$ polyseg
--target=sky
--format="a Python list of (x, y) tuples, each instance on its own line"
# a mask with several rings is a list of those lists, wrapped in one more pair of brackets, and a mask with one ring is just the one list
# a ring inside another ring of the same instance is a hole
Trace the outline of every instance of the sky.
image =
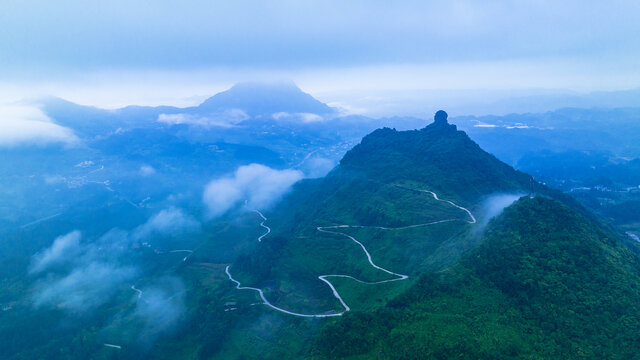
[(640, 87), (640, 69), (636, 60), (640, 55), (640, 2), (622, 0), (600, 1), (569, 0), (405, 1), (220, 1), (62, 1), (0, 0), (0, 96), (5, 101), (14, 101), (26, 97), (54, 95), (82, 103), (108, 107), (136, 104), (191, 105), (240, 81), (291, 79), (307, 91), (328, 102), (342, 103), (364, 99), (411, 91), (458, 90), (519, 91), (526, 89), (586, 92), (598, 90), (622, 90)]

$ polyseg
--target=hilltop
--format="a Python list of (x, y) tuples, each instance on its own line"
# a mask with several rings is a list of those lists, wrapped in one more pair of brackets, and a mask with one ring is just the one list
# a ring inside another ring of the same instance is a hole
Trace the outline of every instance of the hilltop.
[(277, 83), (240, 83), (233, 86), (229, 89), (219, 93), (207, 99), (196, 108), (201, 112), (218, 112), (231, 109), (238, 109), (244, 111), (250, 116), (264, 115), (269, 116), (276, 113), (307, 113), (321, 115), (329, 115), (335, 113), (334, 109), (319, 101), (309, 94), (304, 92), (294, 82), (281, 82)]
[(456, 126), (448, 123), (446, 113), (442, 112), (444, 117), (419, 130), (407, 131), (398, 131), (388, 128), (379, 129), (364, 137), (358, 145), (346, 153), (340, 164), (340, 171), (360, 172), (369, 178), (386, 183), (402, 181), (411, 181), (425, 184), (435, 191), (439, 191), (449, 196), (463, 199), (472, 202), (485, 195), (498, 191), (529, 191), (531, 187), (531, 176), (515, 170), (482, 149), (462, 131), (457, 130)]
[[(343, 157), (338, 166), (322, 179), (301, 181), (277, 208), (266, 212), (264, 223), (270, 230), (253, 251), (240, 256), (229, 268), (238, 287), (250, 287), (254, 290), (240, 290), (230, 286), (231, 294), (252, 298), (260, 288), (270, 305), (264, 310), (292, 325), (278, 330), (283, 337), (299, 328), (302, 342), (291, 345), (285, 353), (331, 358), (419, 358), (426, 355), (430, 358), (517, 358), (521, 353), (531, 358), (565, 357), (578, 358), (612, 353), (624, 358), (633, 347), (638, 312), (640, 276), (638, 252), (624, 243), (572, 199), (551, 190), (485, 152), (464, 133), (446, 121), (446, 114), (439, 113), (434, 122), (419, 130), (402, 131), (386, 128), (373, 131)], [(513, 199), (534, 191), (533, 197), (524, 196), (483, 228), (483, 224), (498, 213), (487, 211), (486, 202), (495, 194), (510, 194)], [(329, 317), (320, 334), (306, 326), (299, 316)], [(598, 335), (597, 324), (605, 324), (606, 332)], [(312, 350), (304, 344), (310, 341), (314, 344)], [(615, 343), (625, 344), (616, 350)]]
[[(245, 286), (268, 288), (267, 297), (278, 299), (276, 305), (300, 313), (314, 313), (342, 308), (327, 286), (317, 278), (324, 274), (345, 274), (366, 281), (382, 281), (389, 278), (389, 273), (371, 266), (362, 252), (345, 234), (359, 240), (370, 251), (376, 265), (395, 273), (407, 274), (411, 279), (423, 272), (446, 268), (455, 262), (457, 258), (474, 247), (474, 223), (488, 215), (482, 204), (494, 194), (526, 194), (531, 188), (531, 177), (515, 170), (481, 149), (462, 132), (446, 122), (446, 112), (444, 120), (436, 121), (420, 130), (400, 131), (386, 128), (372, 132), (345, 155), (338, 166), (322, 179), (309, 180), (299, 183), (277, 208), (265, 213), (273, 233), (258, 245), (254, 253), (242, 256), (231, 268)], [(341, 289), (353, 286), (338, 279)], [(381, 304), (385, 304), (385, 295), (381, 292)], [(358, 289), (367, 293), (371, 288)], [(335, 229), (327, 232), (318, 228)]]

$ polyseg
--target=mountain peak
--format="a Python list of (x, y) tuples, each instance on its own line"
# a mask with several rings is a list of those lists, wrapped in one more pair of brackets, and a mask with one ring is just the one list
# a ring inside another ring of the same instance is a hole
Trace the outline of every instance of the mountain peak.
[(439, 110), (435, 113), (434, 118), (434, 123), (437, 124), (448, 124), (447, 118), (448, 120), (448, 114), (443, 110)]
[(282, 82), (261, 83), (251, 82), (243, 83), (239, 83), (226, 90), (211, 97), (202, 103), (198, 108), (200, 110), (215, 112), (233, 109), (239, 109), (251, 116), (265, 115), (266, 116), (281, 112), (292, 113), (309, 113), (321, 115), (335, 113), (334, 109), (319, 101), (303, 91), (292, 81), (280, 81)]
[(475, 200), (484, 195), (497, 191), (511, 190), (524, 191), (530, 183), (530, 176), (515, 170), (482, 149), (462, 131), (457, 130), (456, 126), (447, 122), (446, 112), (440, 110), (436, 115), (433, 123), (420, 130), (400, 131), (388, 128), (378, 129), (363, 138), (362, 142), (346, 153), (340, 163), (341, 168), (358, 171), (383, 182), (416, 181), (431, 185), (433, 189), (471, 200)]

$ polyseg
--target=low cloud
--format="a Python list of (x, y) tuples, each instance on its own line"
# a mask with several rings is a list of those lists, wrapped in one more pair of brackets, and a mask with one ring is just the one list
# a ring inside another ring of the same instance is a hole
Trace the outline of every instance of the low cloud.
[(195, 114), (186, 114), (182, 113), (176, 114), (160, 114), (158, 117), (158, 122), (173, 125), (183, 124), (208, 128), (211, 127), (220, 127), (227, 128), (232, 127), (243, 121), (244, 121), (250, 118), (244, 111), (237, 109), (231, 109), (222, 112), (205, 115)]
[(303, 172), (296, 170), (276, 170), (260, 164), (251, 164), (237, 169), (234, 174), (211, 181), (205, 188), (203, 200), (208, 208), (210, 217), (220, 216), (242, 201), (246, 201), (249, 208), (256, 209), (263, 209), (271, 205), (289, 190), (293, 184), (303, 178)]
[(175, 208), (170, 208), (161, 211), (153, 216), (145, 223), (141, 225), (132, 231), (132, 236), (133, 240), (140, 240), (154, 234), (166, 234), (177, 233), (187, 231), (192, 231), (198, 229), (200, 226), (199, 222), (192, 217), (186, 214), (182, 210)]
[(335, 162), (329, 159), (320, 157), (311, 157), (303, 163), (301, 167), (305, 174), (309, 178), (318, 178), (324, 176), (335, 167)]
[(518, 193), (514, 194), (496, 194), (491, 196), (484, 200), (482, 204), (480, 222), (481, 228), (484, 228), (489, 221), (493, 218), (501, 214), (503, 210), (512, 204), (520, 198), (526, 194), (523, 193)]
[(272, 117), (277, 121), (299, 122), (304, 123), (313, 123), (322, 122), (326, 119), (319, 115), (311, 113), (295, 113), (279, 112), (273, 114)]
[(117, 289), (133, 278), (137, 272), (135, 268), (126, 266), (121, 266), (100, 262), (95, 262), (76, 268), (67, 275), (44, 285), (42, 289), (35, 296), (34, 303), (36, 307), (47, 305), (70, 311), (85, 311), (96, 307), (109, 301)]
[(145, 165), (141, 166), (139, 171), (141, 176), (150, 176), (155, 174), (156, 172), (156, 171), (152, 166), (148, 165)]
[[(33, 300), (36, 307), (48, 306), (74, 313), (81, 313), (109, 302), (120, 289), (127, 289), (134, 278), (145, 271), (144, 267), (134, 266), (137, 254), (131, 250), (143, 239), (162, 234), (175, 234), (199, 229), (200, 223), (179, 209), (170, 208), (161, 211), (150, 217), (148, 221), (130, 231), (114, 228), (93, 241), (83, 243), (80, 232), (76, 230), (55, 239), (51, 246), (33, 256), (30, 272), (42, 276), (37, 283)], [(58, 265), (53, 270), (53, 264)]]
[(80, 247), (81, 233), (76, 230), (55, 239), (51, 246), (40, 253), (37, 254), (33, 257), (30, 269), (30, 273), (37, 273), (47, 269), (49, 266), (63, 262), (76, 255), (80, 252)]
[(58, 143), (70, 146), (79, 142), (79, 140), (75, 135), (71, 129), (56, 124), (39, 109), (35, 107), (11, 105), (0, 105), (0, 146), (5, 147), (11, 147), (23, 145), (46, 145), (54, 143)]
[(152, 342), (155, 338), (163, 333), (171, 331), (180, 320), (185, 310), (184, 299), (185, 289), (184, 285), (180, 279), (173, 277), (170, 277), (159, 280), (158, 285), (142, 289), (143, 295), (137, 303), (136, 308), (133, 313), (134, 318), (138, 321), (141, 327), (137, 330), (141, 341), (146, 342)]

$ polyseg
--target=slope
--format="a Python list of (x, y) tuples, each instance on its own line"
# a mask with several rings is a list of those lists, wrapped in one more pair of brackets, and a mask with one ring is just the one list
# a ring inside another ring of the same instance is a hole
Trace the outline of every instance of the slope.
[(490, 223), (481, 245), (463, 258), (460, 263), (445, 272), (426, 274), (410, 289), (393, 300), (389, 306), (372, 313), (351, 313), (328, 324), (317, 341), (316, 352), (326, 358), (344, 357), (359, 358), (404, 359), (418, 358), (435, 359), (453, 358), (462, 359), (587, 359), (596, 358), (633, 359), (640, 344), (637, 335), (640, 330), (640, 259), (637, 252), (618, 242), (614, 236), (571, 209), (554, 200), (538, 196), (534, 198), (522, 198)]
[[(526, 193), (532, 184), (531, 176), (516, 171), (481, 149), (462, 132), (446, 122), (446, 112), (444, 117), (423, 129), (412, 131), (378, 130), (365, 137), (361, 143), (347, 153), (337, 168), (324, 178), (300, 183), (278, 208), (266, 213), (268, 226), (274, 231), (258, 245), (254, 253), (244, 255), (231, 267), (229, 276), (245, 287), (261, 290), (269, 305), (298, 314), (342, 314), (344, 310), (382, 307), (389, 299), (412, 283), (419, 274), (448, 267), (461, 255), (476, 245), (474, 228), (477, 220), (485, 216), (481, 202), (494, 193)], [(391, 286), (386, 285), (393, 279), (406, 281), (397, 281)]]
[(240, 83), (225, 91), (217, 94), (209, 98), (197, 107), (197, 110), (201, 112), (217, 112), (226, 110), (237, 109), (242, 110), (250, 116), (256, 116), (261, 115), (270, 116), (275, 113), (283, 112), (294, 113), (331, 114), (336, 111), (299, 89), (293, 82), (284, 82), (282, 83)]

